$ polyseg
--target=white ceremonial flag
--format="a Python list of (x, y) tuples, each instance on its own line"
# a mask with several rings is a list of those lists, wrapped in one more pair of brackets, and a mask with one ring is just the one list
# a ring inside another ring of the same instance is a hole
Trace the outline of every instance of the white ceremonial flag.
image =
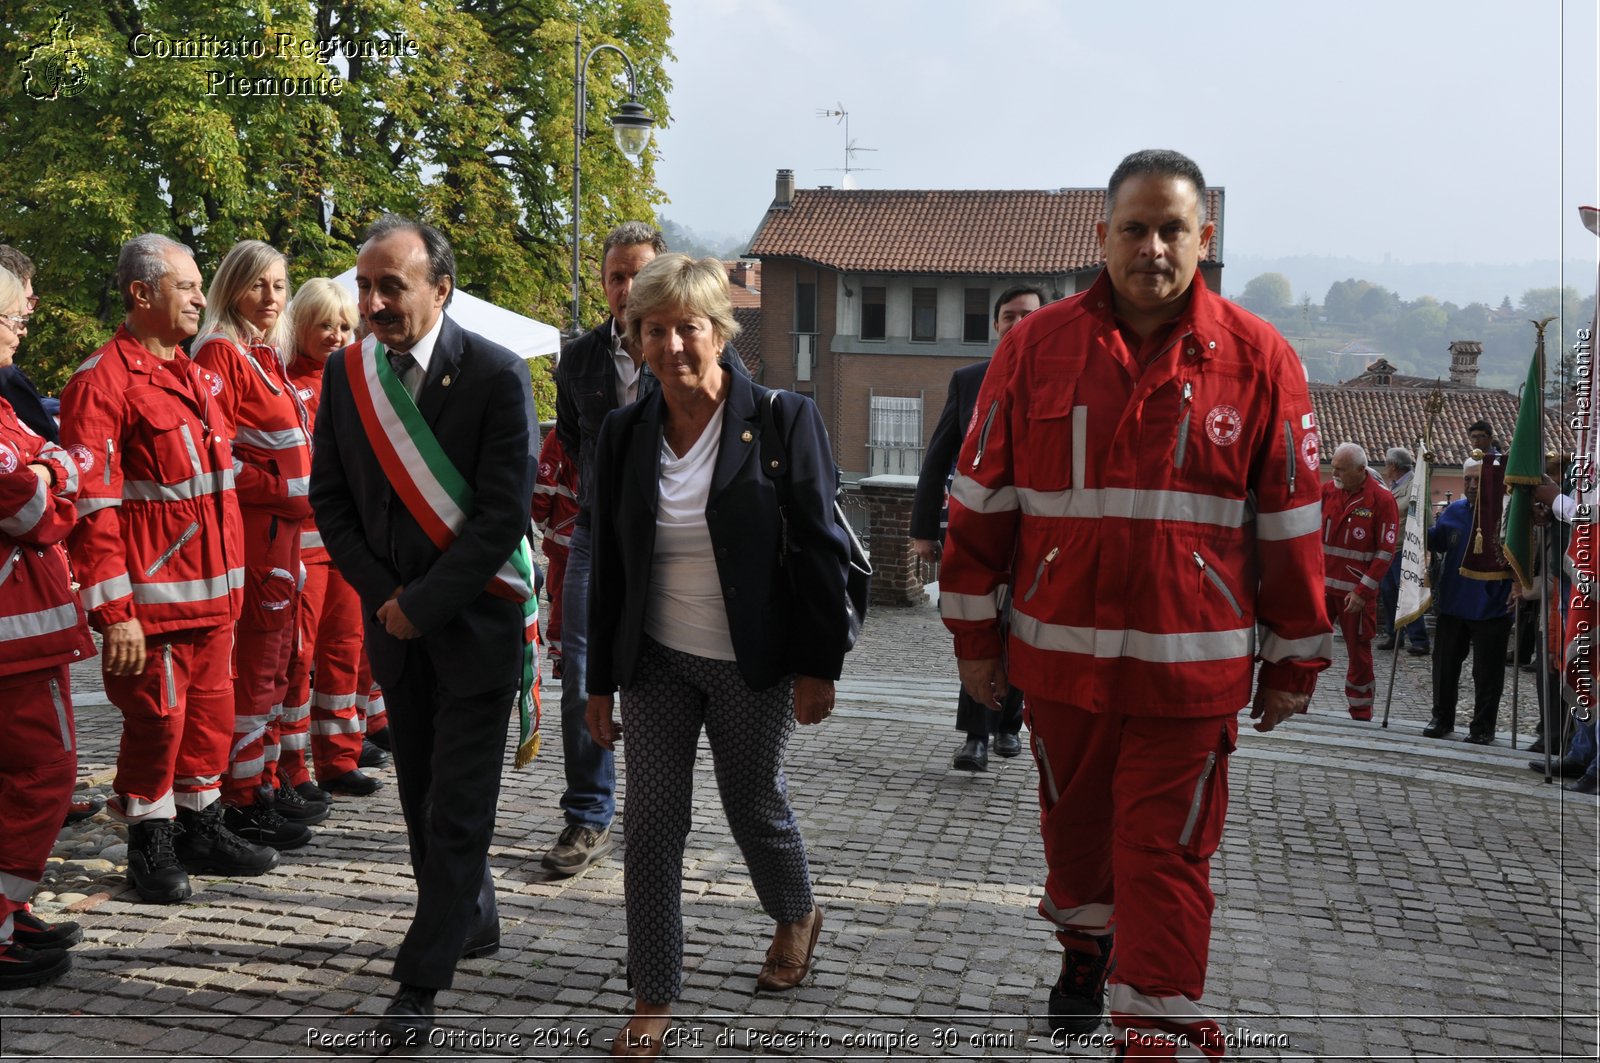
[(1410, 503), (1403, 535), (1400, 579), (1394, 628), (1398, 632), (1425, 614), (1431, 606), (1431, 596), (1426, 559), (1426, 534), (1431, 521), (1431, 504), (1429, 484), (1430, 472), (1424, 446), (1419, 444), (1416, 452), (1418, 456), (1410, 487)]

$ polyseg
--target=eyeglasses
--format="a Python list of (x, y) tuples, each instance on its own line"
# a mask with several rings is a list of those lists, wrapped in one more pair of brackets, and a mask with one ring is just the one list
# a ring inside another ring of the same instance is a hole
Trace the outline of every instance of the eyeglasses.
[(38, 295), (31, 295), (26, 298), (26, 308), (30, 314), (36, 309), (40, 299)]
[(19, 334), (27, 328), (28, 317), (21, 315), (0, 315), (0, 322), (4, 323), (15, 333)]

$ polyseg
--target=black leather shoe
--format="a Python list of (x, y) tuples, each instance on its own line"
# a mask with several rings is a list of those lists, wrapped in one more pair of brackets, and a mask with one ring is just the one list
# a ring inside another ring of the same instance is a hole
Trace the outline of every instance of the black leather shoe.
[(1586, 774), (1581, 777), (1563, 785), (1563, 790), (1569, 792), (1590, 795), (1600, 794), (1600, 775)]
[(354, 796), (367, 796), (377, 791), (382, 785), (381, 781), (366, 775), (358, 768), (319, 783), (321, 788), (330, 794), (344, 794)]
[(358, 768), (378, 768), (386, 766), (391, 760), (390, 754), (370, 740), (365, 740), (358, 761)]
[(386, 726), (384, 729), (374, 732), (369, 732), (364, 739), (364, 747), (367, 742), (385, 752), (392, 753), (392, 734)]
[(470, 935), (464, 943), (461, 954), (462, 959), (486, 958), (494, 955), (498, 952), (500, 943), (500, 928), (498, 920), (475, 933)]
[(1018, 734), (1002, 732), (994, 736), (993, 743), (994, 754), (1003, 758), (1013, 758), (1020, 754), (1022, 747)]
[(1542, 754), (1545, 750), (1544, 736), (1540, 734), (1535, 739), (1524, 751), (1530, 754)]
[[(1575, 779), (1585, 774), (1587, 767), (1585, 763), (1572, 758), (1560, 758), (1551, 760), (1550, 770), (1553, 777)], [(1528, 766), (1530, 770), (1541, 773), (1545, 772), (1545, 761), (1542, 758), (1528, 761)]]
[(1423, 737), (1436, 738), (1442, 738), (1453, 732), (1453, 726), (1444, 723), (1435, 717), (1430, 722), (1422, 731)]
[(956, 769), (977, 772), (986, 771), (988, 759), (987, 739), (979, 737), (970, 737), (953, 757), (952, 767)]
[(394, 1048), (420, 1047), (434, 1024), (436, 990), (402, 984), (374, 1029), (377, 1035), (391, 1039)]
[(1407, 646), (1407, 653), (1414, 656), (1422, 656), (1431, 654), (1431, 646), (1427, 644), (1412, 644)]
[(1476, 745), (1488, 745), (1494, 743), (1495, 739), (1494, 734), (1483, 734), (1469, 733), (1463, 742)]

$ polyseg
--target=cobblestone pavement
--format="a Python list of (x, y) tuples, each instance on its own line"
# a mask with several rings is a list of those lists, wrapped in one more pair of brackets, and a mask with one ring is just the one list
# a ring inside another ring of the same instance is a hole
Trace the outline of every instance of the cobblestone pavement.
[[(1541, 1059), (1597, 1057), (1597, 803), (1546, 784), (1509, 745), (1509, 695), (1494, 747), (1425, 740), (1429, 659), (1400, 656), (1390, 728), (1350, 721), (1341, 704), (1342, 658), (1324, 682), (1310, 715), (1268, 736), (1242, 728), (1227, 834), (1212, 869), (1218, 904), (1205, 1005), (1225, 1018), (1240, 1059)], [(811, 979), (789, 995), (754, 995), (754, 979), (770, 930), (720, 813), (705, 752), (685, 870), (686, 982), (673, 1058), (897, 1059), (1103, 1057), (1095, 1043), (1053, 1044), (1043, 1014), (1058, 952), (1035, 908), (1042, 876), (1032, 764), (995, 760), (986, 774), (952, 772), (954, 666), (933, 608), (876, 611), (842, 681), (839, 709), (825, 727), (800, 729), (790, 747), (789, 776), (827, 922)], [(0, 995), (0, 1055), (74, 1059), (271, 1059), (372, 1051), (360, 1037), (391, 992), (390, 960), (409, 920), (413, 895), (393, 785), (366, 799), (341, 798), (315, 841), (260, 879), (197, 878), (192, 900), (167, 908), (138, 904), (123, 878), (123, 831), (103, 816), (64, 832), (37, 907), (48, 916), (77, 918), (86, 930), (70, 973), (54, 985)], [(499, 886), (505, 945), (496, 957), (461, 964), (454, 990), (440, 995), (441, 1028), (420, 1053), (442, 1058), (600, 1058), (631, 1002), (624, 975), (621, 852), (575, 879), (550, 879), (538, 859), (559, 830), (560, 720), (548, 712), (544, 754), (525, 770), (508, 769), (492, 861)], [(83, 780), (107, 793), (120, 726), (88, 663), (77, 677)], [(1520, 747), (1531, 733), (1530, 683), (1523, 677)], [(1391, 663), (1379, 661), (1380, 706)]]

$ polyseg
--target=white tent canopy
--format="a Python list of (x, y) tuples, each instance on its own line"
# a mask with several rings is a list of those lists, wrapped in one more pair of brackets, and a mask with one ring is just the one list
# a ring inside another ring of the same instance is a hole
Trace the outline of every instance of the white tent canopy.
[[(555, 327), (498, 306), (456, 288), (446, 312), (462, 328), (480, 335), (507, 348), (527, 360), (558, 353), (560, 346), (560, 333)], [(354, 295), (358, 294), (354, 267), (334, 279)]]

